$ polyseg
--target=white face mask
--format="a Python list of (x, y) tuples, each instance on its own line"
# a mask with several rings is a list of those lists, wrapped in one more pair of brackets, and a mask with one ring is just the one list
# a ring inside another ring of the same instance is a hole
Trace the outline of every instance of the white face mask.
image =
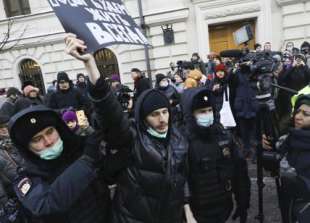
[(159, 84), (160, 87), (164, 88), (168, 87), (169, 84), (168, 81), (161, 81)]
[(147, 130), (148, 133), (153, 136), (157, 138), (166, 138), (167, 134), (167, 130), (165, 133), (160, 133), (153, 129), (154, 128), (149, 127)]
[(214, 121), (214, 117), (213, 113), (208, 113), (210, 114), (202, 114), (196, 115), (196, 118), (195, 116), (198, 125), (204, 127), (211, 127), (209, 126), (213, 125)]
[(38, 152), (34, 152), (42, 159), (47, 160), (51, 160), (55, 159), (59, 157), (63, 151), (63, 142), (60, 137), (57, 142), (52, 146), (47, 148), (45, 150)]

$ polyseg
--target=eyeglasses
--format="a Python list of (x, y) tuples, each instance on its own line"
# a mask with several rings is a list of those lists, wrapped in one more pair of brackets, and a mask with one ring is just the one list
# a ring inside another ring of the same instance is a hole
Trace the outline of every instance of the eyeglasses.
[(296, 114), (301, 113), (302, 113), (303, 116), (308, 117), (310, 116), (310, 111), (308, 111), (301, 109), (297, 109), (296, 112)]

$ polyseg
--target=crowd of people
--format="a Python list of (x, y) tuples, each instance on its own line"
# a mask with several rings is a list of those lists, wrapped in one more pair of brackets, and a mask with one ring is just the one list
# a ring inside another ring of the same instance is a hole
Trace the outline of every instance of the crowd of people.
[[(99, 223), (103, 222), (124, 223), (224, 223), (231, 216), (243, 223), (247, 222), (247, 211), (250, 206), (251, 184), (248, 172), (248, 161), (256, 164), (256, 149), (260, 147), (279, 154), (279, 170), (282, 182), (280, 205), (282, 212), (288, 214), (282, 221), (294, 218), (294, 222), (307, 222), (310, 185), (308, 150), (310, 135), (310, 70), (308, 66), (310, 54), (310, 43), (304, 42), (299, 50), (288, 42), (285, 52), (272, 52), (270, 43), (256, 44), (254, 50), (243, 49), (241, 58), (224, 58), (214, 53), (208, 54), (208, 62), (203, 62), (197, 53), (193, 53), (190, 61), (178, 61), (176, 65), (171, 62), (169, 72), (156, 74), (155, 85), (137, 67), (131, 70), (134, 90), (122, 84), (118, 75), (107, 76), (99, 72), (92, 54), (84, 54), (87, 46), (73, 34), (68, 34), (65, 40), (67, 53), (84, 63), (87, 75), (77, 74), (75, 84), (63, 70), (57, 74), (57, 78), (47, 90), (43, 97), (31, 81), (24, 82), (21, 90), (11, 86), (6, 92), (6, 99), (0, 110), (0, 222), (67, 223)], [(253, 68), (257, 63), (256, 59), (242, 60), (250, 53), (267, 55), (272, 65), (272, 72), (268, 73), (272, 80), (282, 86), (300, 92), (294, 96), (283, 89), (271, 96), (275, 102), (274, 114), (282, 136), (278, 141), (256, 127), (259, 120), (260, 99), (257, 95), (257, 75), (253, 77)], [(227, 123), (227, 112), (231, 114)]]

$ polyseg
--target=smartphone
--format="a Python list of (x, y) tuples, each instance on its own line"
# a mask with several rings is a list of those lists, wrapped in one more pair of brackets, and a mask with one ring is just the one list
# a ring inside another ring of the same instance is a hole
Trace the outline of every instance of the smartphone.
[(76, 112), (77, 118), (78, 120), (78, 124), (81, 126), (88, 126), (88, 122), (89, 123), (84, 111), (83, 110), (79, 110), (77, 111)]

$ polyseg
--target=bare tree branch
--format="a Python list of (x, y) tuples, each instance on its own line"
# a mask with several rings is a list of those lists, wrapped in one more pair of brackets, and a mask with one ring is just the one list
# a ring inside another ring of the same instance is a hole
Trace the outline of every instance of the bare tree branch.
[(16, 39), (16, 41), (11, 41), (14, 42), (13, 45), (12, 45), (8, 47), (8, 44), (11, 42), (10, 39), (12, 32), (12, 28), (14, 24), (14, 19), (13, 21), (10, 17), (8, 20), (7, 28), (7, 32), (3, 34), (5, 35), (4, 36), (2, 40), (0, 40), (0, 53), (3, 53), (10, 50), (16, 46), (17, 45), (18, 45), (22, 37), (25, 33), (27, 29), (27, 26), (25, 26), (21, 33), (19, 35)]

